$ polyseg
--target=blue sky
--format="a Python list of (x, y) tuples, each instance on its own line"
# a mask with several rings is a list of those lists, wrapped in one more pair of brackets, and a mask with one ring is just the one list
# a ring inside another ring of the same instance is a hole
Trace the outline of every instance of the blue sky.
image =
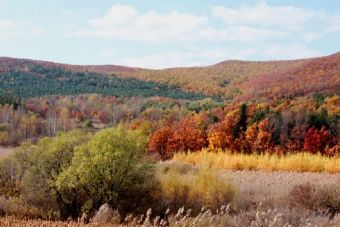
[(122, 1), (98, 0), (0, 0), (0, 56), (5, 56), (45, 60), (74, 64), (117, 64), (153, 68), (162, 68), (166, 67), (207, 65), (230, 59), (251, 60), (273, 60), (303, 58), (330, 54), (340, 51), (340, 1), (304, 0), (249, 1), (187, 0), (126, 0)]

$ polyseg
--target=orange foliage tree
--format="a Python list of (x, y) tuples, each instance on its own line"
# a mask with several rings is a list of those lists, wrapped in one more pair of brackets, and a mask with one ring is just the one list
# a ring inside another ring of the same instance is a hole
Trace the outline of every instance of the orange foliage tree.
[(207, 145), (207, 139), (204, 122), (205, 119), (200, 117), (190, 116), (192, 117), (187, 117), (178, 122), (171, 125), (167, 125), (156, 130), (151, 136), (149, 140), (149, 152), (156, 152), (160, 154), (162, 158), (166, 159), (172, 156), (174, 152), (183, 151), (195, 151), (200, 150)]

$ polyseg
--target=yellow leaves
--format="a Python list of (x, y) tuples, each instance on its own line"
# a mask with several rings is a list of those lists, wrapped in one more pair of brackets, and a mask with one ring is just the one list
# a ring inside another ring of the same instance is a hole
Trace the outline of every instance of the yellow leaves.
[(214, 150), (227, 147), (225, 145), (227, 141), (226, 140), (226, 135), (222, 132), (212, 132), (208, 134), (208, 138), (209, 146), (210, 149)]

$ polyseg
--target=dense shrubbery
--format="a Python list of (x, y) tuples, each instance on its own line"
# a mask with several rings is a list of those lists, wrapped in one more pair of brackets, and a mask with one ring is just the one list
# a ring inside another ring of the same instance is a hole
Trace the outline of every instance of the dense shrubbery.
[(103, 130), (93, 135), (89, 133), (77, 131), (61, 134), (53, 138), (44, 138), (39, 140), (37, 144), (24, 144), (9, 157), (0, 162), (0, 190), (2, 195), (20, 197), (24, 203), (40, 210), (46, 217), (57, 218), (77, 217), (83, 212), (90, 212), (96, 209), (102, 204), (106, 202), (124, 212), (134, 210), (138, 205), (142, 209), (143, 200), (150, 206), (149, 191), (153, 185), (148, 164), (144, 160), (146, 137), (137, 130), (133, 131), (117, 127)]

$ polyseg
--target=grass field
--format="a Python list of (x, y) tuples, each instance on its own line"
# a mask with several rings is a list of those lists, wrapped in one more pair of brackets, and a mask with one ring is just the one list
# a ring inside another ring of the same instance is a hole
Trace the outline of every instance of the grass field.
[(289, 154), (281, 156), (266, 154), (233, 154), (229, 152), (209, 152), (205, 150), (201, 152), (189, 153), (181, 153), (175, 154), (173, 160), (194, 165), (207, 165), (211, 167), (220, 168), (230, 170), (255, 170), (278, 171), (314, 172), (340, 173), (340, 156), (332, 157), (328, 157), (317, 154), (315, 155), (307, 153)]
[[(178, 213), (176, 209), (171, 209), (173, 214), (169, 216), (169, 227), (194, 226), (199, 227), (203, 226), (220, 227), (246, 227), (251, 226), (274, 227), (292, 226), (293, 227), (305, 227), (309, 226), (318, 227), (335, 227), (340, 226), (340, 216), (336, 215), (332, 220), (327, 212), (319, 212), (323, 207), (291, 207), (291, 192), (301, 185), (305, 185), (309, 184), (316, 197), (311, 198), (302, 196), (302, 198), (312, 199), (312, 205), (323, 206), (328, 198), (333, 202), (339, 201), (337, 196), (331, 197), (340, 191), (336, 189), (340, 183), (340, 174), (301, 172), (270, 171), (240, 170), (235, 171), (231, 170), (208, 168), (204, 170), (211, 174), (202, 176), (199, 168), (193, 165), (181, 163), (177, 161), (171, 160), (172, 161), (161, 162), (158, 166), (159, 170), (164, 177), (162, 185), (170, 188), (177, 184), (178, 189), (184, 184), (184, 188), (195, 190), (196, 196), (209, 199), (210, 193), (201, 193), (202, 187), (206, 188), (203, 182), (207, 179), (211, 182), (212, 177), (219, 180), (221, 182), (213, 185), (218, 186), (213, 193), (218, 194), (223, 189), (219, 186), (233, 185), (237, 191), (236, 196), (236, 200), (232, 202), (229, 212), (222, 210), (227, 208), (214, 209), (202, 212), (193, 212), (192, 216), (184, 218), (190, 206), (185, 206), (185, 211), (180, 218), (174, 215)], [(151, 224), (145, 224), (146, 220), (144, 215), (143, 221), (139, 222), (137, 221), (124, 224), (111, 223), (107, 224), (97, 223), (85, 224), (78, 222), (45, 221), (39, 220), (22, 220), (12, 217), (6, 217), (0, 218), (0, 227), (7, 227), (87, 227), (101, 226), (105, 227), (140, 226), (161, 226), (153, 224), (157, 216), (162, 214), (156, 213), (151, 215), (149, 222)], [(196, 187), (194, 180), (195, 176), (199, 176)], [(176, 189), (177, 196), (181, 197), (181, 191)], [(183, 182), (179, 186), (175, 178)], [(136, 216), (134, 220), (141, 220), (140, 216)], [(296, 196), (292, 199), (302, 199)], [(174, 179), (166, 178), (171, 175)], [(188, 201), (181, 200), (182, 204)], [(195, 184), (186, 184), (186, 182), (190, 182)], [(163, 185), (167, 182), (171, 184)], [(228, 183), (221, 183), (224, 181)]]

